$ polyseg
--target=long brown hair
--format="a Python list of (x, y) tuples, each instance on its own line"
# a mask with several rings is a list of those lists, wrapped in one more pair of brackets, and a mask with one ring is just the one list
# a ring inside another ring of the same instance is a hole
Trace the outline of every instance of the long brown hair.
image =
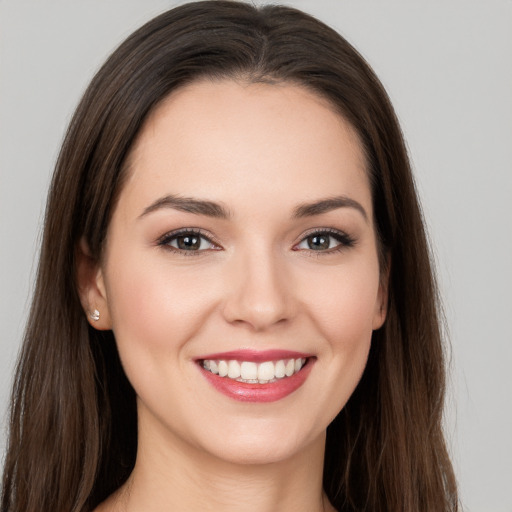
[(324, 487), (332, 503), (340, 511), (447, 512), (457, 510), (456, 486), (441, 427), (445, 378), (437, 294), (421, 213), (401, 131), (387, 95), (371, 69), (353, 47), (326, 25), (295, 9), (277, 6), (256, 7), (232, 1), (207, 1), (183, 5), (158, 16), (134, 33), (117, 49), (93, 79), (73, 117), (59, 157), (49, 195), (36, 288), (14, 384), (8, 449), (3, 479), (1, 512), (85, 512), (93, 509), (128, 478), (135, 461), (137, 438), (135, 394), (120, 365), (112, 331), (101, 332), (89, 327), (79, 300), (76, 282), (76, 251), (79, 240), (84, 237), (94, 258), (99, 261), (111, 215), (122, 186), (125, 160), (145, 119), (171, 91), (200, 78), (229, 78), (252, 81), (297, 83), (326, 98), (356, 130), (366, 153), (381, 255), (382, 272), (389, 273), (389, 299), (387, 319), (383, 327), (374, 333), (367, 368), (352, 397), (327, 430)]

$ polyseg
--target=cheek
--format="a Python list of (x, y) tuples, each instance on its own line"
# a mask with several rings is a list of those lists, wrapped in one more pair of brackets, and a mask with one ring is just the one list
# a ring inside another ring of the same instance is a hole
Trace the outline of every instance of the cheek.
[(325, 343), (321, 344), (321, 350), (317, 362), (320, 371), (314, 375), (317, 393), (316, 400), (326, 405), (322, 418), (325, 423), (329, 423), (345, 405), (359, 382), (366, 365), (372, 337), (373, 323), (379, 288), (379, 273), (378, 264), (370, 262), (368, 264), (347, 266), (346, 273), (342, 267), (334, 269), (330, 276), (325, 275), (317, 280), (314, 289), (309, 293), (307, 308), (311, 313), (310, 317), (315, 324), (315, 331), (320, 334)]
[(109, 274), (108, 296), (113, 328), (122, 359), (141, 356), (154, 358), (155, 363), (162, 360), (176, 360), (181, 350), (185, 348), (186, 343), (201, 326), (205, 315), (213, 305), (214, 299), (208, 295), (211, 289), (202, 277), (170, 266), (165, 264), (165, 257), (155, 263), (141, 257), (113, 257), (112, 260), (120, 263)]
[(326, 359), (333, 371), (328, 376), (334, 381), (343, 382), (343, 388), (348, 387), (350, 392), (354, 389), (361, 376), (366, 364), (372, 337), (373, 294), (356, 294), (339, 292), (327, 306), (317, 314), (318, 322), (318, 328), (328, 342), (326, 345), (328, 352)]
[[(312, 312), (311, 316), (324, 336), (330, 343), (333, 350), (340, 344), (348, 349), (352, 345), (357, 346), (363, 340), (369, 339), (373, 330), (373, 324), (379, 296), (379, 270), (377, 261), (360, 261), (357, 265), (347, 265), (334, 268), (329, 272), (324, 272), (315, 277), (313, 286), (307, 283), (303, 283), (304, 292), (300, 294), (307, 299), (307, 309)], [(305, 292), (308, 287), (309, 293)]]

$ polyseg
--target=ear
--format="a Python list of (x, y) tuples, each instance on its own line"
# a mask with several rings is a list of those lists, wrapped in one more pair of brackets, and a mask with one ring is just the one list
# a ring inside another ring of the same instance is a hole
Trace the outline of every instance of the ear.
[(102, 270), (99, 264), (92, 256), (87, 243), (83, 237), (79, 243), (76, 251), (77, 263), (77, 275), (76, 275), (78, 291), (81, 303), (88, 321), (95, 329), (102, 330), (106, 330), (111, 329), (111, 321), (105, 284)]
[(380, 329), (384, 323), (387, 315), (388, 305), (388, 295), (390, 271), (390, 263), (388, 257), (385, 266), (381, 272), (379, 287), (375, 308), (372, 329), (376, 330)]

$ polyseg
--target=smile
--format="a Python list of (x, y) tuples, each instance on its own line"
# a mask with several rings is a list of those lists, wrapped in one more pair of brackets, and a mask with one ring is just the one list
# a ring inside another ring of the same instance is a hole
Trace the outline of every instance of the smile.
[(289, 359), (282, 359), (275, 361), (266, 361), (259, 363), (251, 361), (223, 360), (205, 359), (202, 363), (203, 368), (214, 374), (241, 382), (253, 384), (266, 384), (274, 382), (278, 379), (290, 377), (299, 372), (306, 362), (306, 358), (293, 358)]
[(260, 351), (241, 350), (241, 351), (208, 355), (196, 360), (198, 366), (202, 374), (215, 390), (235, 400), (247, 402), (273, 402), (284, 398), (300, 388), (306, 380), (317, 358), (309, 354), (278, 350)]

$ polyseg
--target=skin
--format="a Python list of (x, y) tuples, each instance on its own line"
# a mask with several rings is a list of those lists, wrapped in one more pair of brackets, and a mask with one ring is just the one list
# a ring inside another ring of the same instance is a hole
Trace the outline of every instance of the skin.
[[(373, 332), (385, 320), (386, 284), (380, 273), (370, 189), (362, 150), (356, 133), (327, 102), (299, 86), (288, 84), (249, 84), (227, 80), (197, 82), (171, 94), (147, 120), (128, 159), (128, 176), (109, 226), (103, 262), (96, 266), (88, 257), (85, 243), (79, 277), (84, 309), (101, 311), (100, 321), (90, 322), (98, 329), (113, 329), (125, 371), (137, 394), (139, 442), (136, 466), (127, 484), (97, 509), (101, 511), (236, 510), (265, 512), (288, 510), (308, 512), (334, 510), (322, 492), (322, 473), (326, 427), (343, 407), (357, 385), (365, 366)], [(313, 367), (303, 386), (287, 397), (270, 403), (243, 403), (217, 392), (202, 375), (195, 359), (204, 354), (249, 348), (254, 350), (285, 349), (314, 354)], [(168, 194), (218, 203), (229, 213), (228, 219), (182, 211), (170, 206), (147, 208)], [(211, 242), (204, 240), (198, 250), (177, 250), (177, 238), (161, 244), (163, 235), (180, 228), (198, 228)], [(355, 203), (305, 217), (293, 216), (298, 206), (336, 196), (348, 198)], [(311, 249), (312, 233), (328, 229), (345, 234), (343, 239), (326, 238), (330, 248)]]

